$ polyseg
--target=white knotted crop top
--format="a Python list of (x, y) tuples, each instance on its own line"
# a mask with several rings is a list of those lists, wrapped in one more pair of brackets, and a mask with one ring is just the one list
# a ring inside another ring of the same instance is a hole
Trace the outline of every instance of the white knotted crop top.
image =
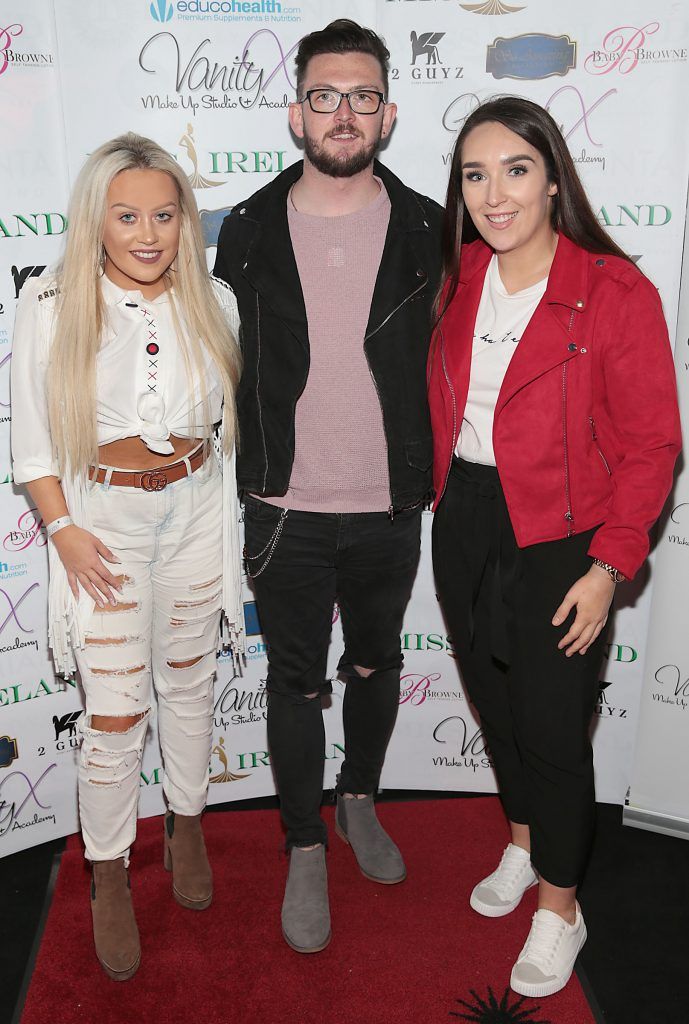
[[(189, 379), (174, 320), (169, 291), (150, 301), (136, 291), (125, 291), (103, 275), (101, 285), (106, 311), (106, 327), (96, 363), (96, 404), (98, 446), (138, 435), (151, 451), (165, 456), (173, 453), (169, 435), (195, 437), (203, 435), (203, 400), (197, 379), (193, 399), (189, 402)], [(48, 363), (56, 301), (54, 278), (29, 278), (22, 290), (16, 316), (12, 358), (12, 442), (14, 479), (18, 484), (58, 473), (49, 429), (45, 377)], [(205, 385), (208, 391), (208, 412), (211, 424), (219, 422), (222, 414), (222, 384), (211, 358), (204, 354)], [(239, 322), (235, 297), (227, 285), (214, 280), (214, 287), (233, 337), (237, 337)]]
[[(170, 436), (191, 437), (205, 436), (202, 386), (192, 368), (193, 396), (189, 401), (189, 378), (168, 292), (151, 301), (136, 291), (125, 291), (103, 276), (100, 281), (106, 308), (106, 324), (96, 362), (96, 406), (98, 446), (138, 435), (151, 451), (164, 455), (173, 453)], [(17, 309), (11, 365), (12, 437), (13, 475), (18, 484), (48, 476), (60, 475), (50, 432), (46, 388), (46, 378), (53, 335), (57, 293), (54, 277), (30, 278), (23, 287)], [(68, 585), (66, 573), (53, 545), (49, 544), (49, 639), (57, 671), (72, 674), (76, 668), (72, 651), (85, 645), (86, 630), (95, 603), (82, 589), (76, 601)], [(235, 456), (220, 456), (223, 479), (223, 610), (225, 614), (227, 644), (238, 654), (243, 651), (244, 633)], [(74, 524), (90, 530), (87, 495), (90, 484), (84, 475), (63, 478), (60, 483)], [(209, 427), (222, 420), (222, 382), (213, 361), (203, 353)], [(223, 281), (211, 280), (228, 326), (228, 344), (234, 344), (240, 327), (235, 294)]]

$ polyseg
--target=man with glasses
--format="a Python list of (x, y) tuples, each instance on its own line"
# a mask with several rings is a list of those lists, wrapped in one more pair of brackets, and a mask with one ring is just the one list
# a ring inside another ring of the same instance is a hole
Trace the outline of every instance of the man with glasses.
[(245, 499), (245, 554), (268, 647), (268, 739), (291, 859), (282, 911), (283, 936), (299, 952), (315, 952), (327, 946), (331, 935), (325, 858), (326, 832), (319, 810), (322, 797), (325, 739), (320, 697), (333, 691), (326, 673), (334, 601), (339, 603), (345, 648), (337, 669), (346, 683), (343, 704), (345, 755), (337, 786), (336, 831), (352, 848), (362, 873), (373, 882), (395, 884), (407, 875), (400, 851), (378, 822), (373, 802), (398, 707), (401, 663), (400, 633), (418, 562), (422, 501), (431, 484), (432, 441), (426, 400), (425, 371), (432, 307), (440, 271), (440, 206), (410, 189), (373, 157), (393, 126), (397, 106), (387, 101), (389, 52), (376, 34), (344, 18), (301, 40), (297, 56), (297, 99), (289, 108), (290, 128), (304, 144), (304, 158), (235, 209), (222, 225), (214, 273), (232, 286), (239, 302), (244, 367), (237, 400), (239, 427), (238, 479)]

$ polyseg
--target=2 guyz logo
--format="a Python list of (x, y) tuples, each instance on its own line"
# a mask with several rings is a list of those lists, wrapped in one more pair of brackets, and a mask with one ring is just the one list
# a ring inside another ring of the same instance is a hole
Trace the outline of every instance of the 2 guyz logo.
[[(410, 65), (411, 69), (410, 73), (412, 80), (427, 83), (437, 83), (456, 78), (463, 78), (463, 66), (449, 66), (443, 62), (438, 45), (447, 33), (434, 31), (430, 31), (418, 33), (412, 29), (410, 33), (411, 54)], [(390, 73), (393, 80), (399, 79), (400, 75), (399, 68), (393, 68)]]
[(438, 44), (445, 34), (441, 32), (427, 32), (417, 36), (417, 32), (411, 31), (410, 38), (412, 49), (412, 57), (411, 64), (415, 65), (418, 57), (426, 55), (426, 65), (442, 63), (439, 56), (438, 49)]
[(15, 298), (19, 298), (21, 289), (29, 277), (39, 277), (45, 269), (46, 265), (35, 265), (19, 268), (14, 265), (11, 268), (11, 273), (13, 278), (15, 290)]
[(76, 728), (78, 720), (83, 713), (83, 709), (79, 709), (59, 717), (55, 715), (52, 716), (52, 721), (55, 733), (55, 738), (56, 744), (60, 739), (62, 733), (66, 732), (69, 739), (76, 737)]

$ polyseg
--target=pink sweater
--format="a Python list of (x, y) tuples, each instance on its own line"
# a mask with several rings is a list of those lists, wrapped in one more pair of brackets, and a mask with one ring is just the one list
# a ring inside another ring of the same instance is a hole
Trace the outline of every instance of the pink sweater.
[(387, 449), (380, 403), (363, 347), (373, 293), (390, 217), (390, 202), (381, 181), (379, 196), (368, 206), (351, 214), (337, 217), (322, 217), (298, 213), (288, 199), (288, 222), (306, 307), (310, 349), (310, 367), (306, 386), (297, 403), (295, 423), (295, 457), (288, 491), (284, 496), (266, 498), (271, 504), (298, 510), (325, 512), (363, 512), (386, 511), (390, 504)]

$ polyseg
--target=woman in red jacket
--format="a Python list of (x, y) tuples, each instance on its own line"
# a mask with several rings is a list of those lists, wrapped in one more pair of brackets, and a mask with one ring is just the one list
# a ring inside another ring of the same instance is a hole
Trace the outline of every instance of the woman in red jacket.
[(482, 719), (512, 837), (496, 870), (473, 888), (471, 906), (484, 915), (497, 918), (515, 909), (527, 887), (539, 885), (538, 910), (511, 977), (511, 988), (524, 995), (543, 997), (565, 986), (587, 933), (575, 895), (591, 842), (595, 807), (590, 722), (596, 699), (605, 625), (617, 581), (633, 578), (648, 554), (648, 534), (669, 491), (681, 441), (673, 364), (658, 291), (598, 225), (557, 124), (544, 109), (529, 101), (505, 96), (483, 104), (468, 117), (455, 145), (445, 214), (444, 277), (429, 364), (429, 397), (434, 430), (436, 506), (432, 544), (437, 586), (468, 692)]

